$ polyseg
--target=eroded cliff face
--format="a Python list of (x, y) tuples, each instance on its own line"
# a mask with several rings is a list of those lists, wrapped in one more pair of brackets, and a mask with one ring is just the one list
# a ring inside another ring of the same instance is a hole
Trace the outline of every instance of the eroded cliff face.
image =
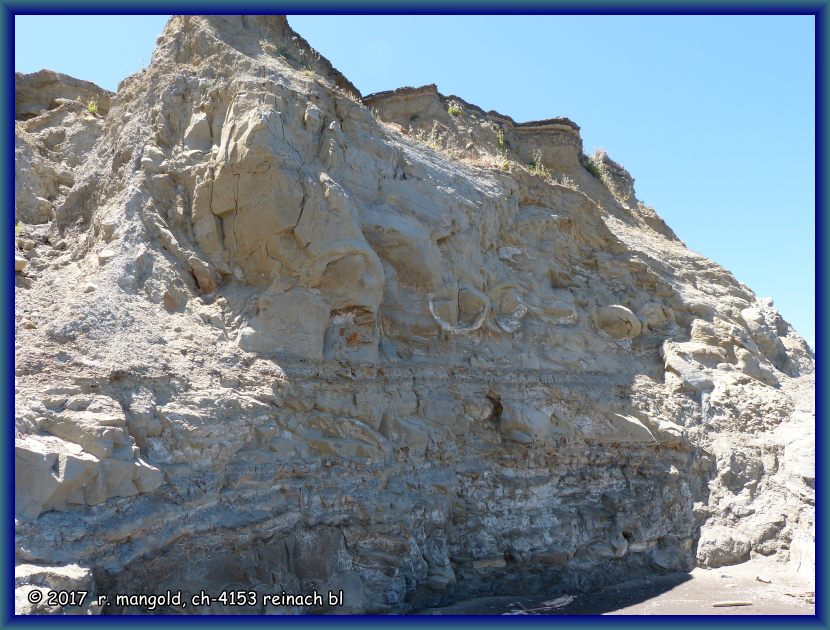
[[(80, 582), (98, 594), (236, 589), (296, 593), (344, 589), (346, 612), (401, 612), (483, 593), (589, 589), (634, 573), (731, 564), (757, 555), (776, 556), (804, 573), (813, 572), (813, 357), (809, 348), (772, 307), (722, 268), (685, 247), (652, 209), (637, 201), (631, 176), (606, 155), (585, 158), (577, 125), (565, 118), (522, 124), (425, 87), (361, 97), (355, 88), (276, 16), (172, 17), (146, 70), (126, 79), (98, 115), (53, 96), (18, 116), (16, 216), (23, 224), (17, 242), (23, 268), (16, 277), (16, 536), (20, 611), (53, 611), (26, 603), (27, 590)], [(170, 613), (223, 612), (219, 604), (197, 609), (158, 609)], [(112, 605), (103, 612), (147, 612)], [(286, 612), (259, 605), (246, 613)]]

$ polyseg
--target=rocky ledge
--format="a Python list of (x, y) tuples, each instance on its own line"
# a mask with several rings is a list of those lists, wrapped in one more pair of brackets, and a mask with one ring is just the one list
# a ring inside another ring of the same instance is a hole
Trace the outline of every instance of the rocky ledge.
[[(584, 156), (578, 126), (563, 117), (526, 124), (439, 93), (433, 85), (361, 98), (357, 90), (278, 16), (175, 16), (168, 22), (148, 68), (122, 82), (116, 95), (49, 71), (16, 78), (16, 283), (15, 294), (16, 600), (19, 613), (238, 613), (228, 602), (188, 608), (114, 599), (115, 594), (182, 592), (186, 602), (201, 591), (255, 590), (258, 600), (244, 612), (405, 612), (487, 594), (590, 590), (635, 575), (729, 565), (762, 555), (811, 576), (814, 544), (814, 356), (773, 307), (716, 264), (687, 249), (652, 209), (638, 201), (629, 172), (606, 155)], [(343, 604), (276, 605), (263, 594), (344, 591)], [(92, 594), (86, 602), (31, 603), (48, 590), (82, 589)]]

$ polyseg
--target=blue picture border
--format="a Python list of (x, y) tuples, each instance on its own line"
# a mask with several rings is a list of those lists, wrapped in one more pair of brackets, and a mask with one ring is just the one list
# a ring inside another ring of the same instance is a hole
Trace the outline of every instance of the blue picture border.
[(3, 371), (2, 421), (4, 433), (2, 467), (2, 550), (0, 598), (0, 625), (36, 627), (145, 624), (157, 627), (176, 624), (221, 625), (233, 626), (254, 624), (309, 628), (339, 625), (416, 625), (433, 627), (455, 625), (542, 625), (564, 627), (671, 624), (735, 627), (828, 627), (826, 589), (827, 550), (824, 535), (826, 516), (827, 442), (825, 393), (830, 388), (823, 368), (824, 328), (826, 314), (828, 254), (823, 246), (827, 241), (827, 212), (826, 183), (829, 175), (826, 164), (827, 48), (825, 37), (830, 19), (829, 0), (821, 2), (710, 2), (607, 1), (562, 2), (548, 1), (508, 3), (495, 1), (411, 2), (388, 5), (378, 2), (242, 2), (200, 1), (164, 3), (157, 0), (111, 4), (104, 2), (63, 2), (30, 0), (0, 1), (0, 27), (4, 76), (0, 109), (4, 123), (0, 132), (3, 149), (4, 236), (0, 241), (4, 263), (0, 277), (7, 305), (14, 304), (14, 272), (11, 262), (14, 246), (14, 16), (18, 14), (230, 14), (255, 13), (318, 14), (609, 14), (632, 15), (661, 14), (684, 15), (815, 15), (816, 119), (816, 171), (815, 175), (817, 256), (816, 261), (816, 481), (816, 615), (811, 617), (741, 615), (719, 616), (457, 616), (447, 617), (381, 616), (321, 617), (201, 616), (14, 617), (14, 369), (14, 309), (8, 306), (3, 309)]

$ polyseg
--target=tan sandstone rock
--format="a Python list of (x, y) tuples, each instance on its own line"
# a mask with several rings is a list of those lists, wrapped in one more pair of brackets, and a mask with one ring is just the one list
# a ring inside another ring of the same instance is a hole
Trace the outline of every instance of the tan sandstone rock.
[[(606, 154), (585, 157), (578, 124), (564, 117), (522, 123), (426, 86), (364, 96), (278, 16), (172, 16), (146, 69), (125, 79), (114, 96), (87, 84), (78, 96), (99, 99), (97, 116), (64, 90), (82, 83), (50, 73), (17, 76), (15, 218), (27, 225), (16, 246), (29, 262), (15, 285), (15, 552), (22, 577), (14, 596), (23, 613), (95, 612), (29, 608), (26, 590), (90, 582), (102, 593), (246, 590), (271, 593), (343, 589), (345, 609), (264, 606), (251, 613), (401, 613), (482, 594), (580, 592), (640, 575), (767, 558), (806, 575), (815, 568), (814, 353), (767, 300), (759, 300), (726, 270), (686, 248), (653, 210), (637, 201), (633, 177)], [(214, 603), (197, 612), (236, 613), (239, 609)], [(103, 612), (147, 614), (148, 610), (127, 606)]]

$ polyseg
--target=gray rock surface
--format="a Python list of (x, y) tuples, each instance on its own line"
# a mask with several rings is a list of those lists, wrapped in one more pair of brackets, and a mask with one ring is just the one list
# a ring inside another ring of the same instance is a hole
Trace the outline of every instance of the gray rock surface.
[[(16, 249), (29, 263), (16, 277), (16, 540), (18, 564), (37, 567), (79, 566), (99, 594), (237, 589), (297, 593), (343, 589), (348, 612), (404, 612), (486, 594), (586, 591), (634, 575), (732, 563), (763, 555), (810, 576), (814, 560), (814, 356), (807, 345), (773, 308), (721, 267), (686, 248), (651, 209), (637, 202), (631, 176), (608, 157), (597, 174), (587, 170), (578, 127), (565, 117), (522, 124), (426, 86), (364, 97), (277, 16), (173, 16), (146, 70), (127, 78), (97, 116), (26, 84), (27, 119), (16, 122), (16, 216), (22, 223)], [(319, 607), (277, 608), (259, 600), (252, 613), (319, 612)], [(202, 608), (152, 610), (177, 614), (239, 612), (218, 604)], [(150, 612), (141, 606), (109, 605), (103, 613)]]

